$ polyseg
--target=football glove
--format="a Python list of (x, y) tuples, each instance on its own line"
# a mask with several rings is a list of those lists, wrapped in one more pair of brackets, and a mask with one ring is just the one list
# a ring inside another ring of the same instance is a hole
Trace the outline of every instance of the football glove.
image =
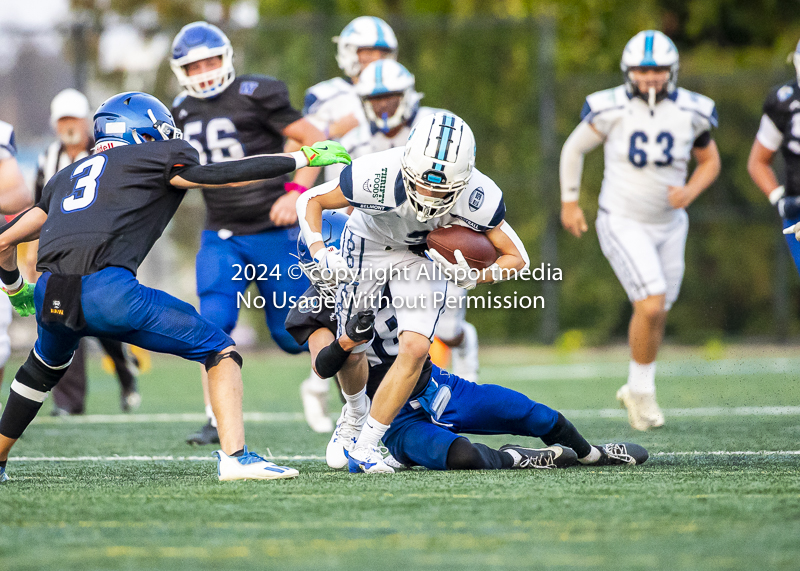
[(329, 140), (318, 142), (310, 146), (305, 146), (301, 147), (301, 151), (305, 154), (311, 167), (321, 167), (339, 163), (345, 164), (349, 165), (352, 161), (351, 157), (340, 143)]
[(27, 282), (23, 282), (23, 286), (16, 292), (10, 295), (7, 290), (3, 289), (8, 296), (11, 304), (20, 316), (25, 317), (35, 314), (34, 293), (35, 289), (35, 285)]
[(322, 280), (330, 284), (337, 286), (341, 283), (350, 283), (355, 279), (356, 273), (353, 269), (349, 268), (346, 261), (335, 247), (329, 246), (329, 247), (320, 249), (314, 256), (314, 258), (320, 271), (320, 276)]
[(372, 339), (374, 331), (374, 324), (375, 316), (372, 310), (360, 311), (349, 320), (345, 326), (345, 331), (348, 337), (354, 342), (358, 343)]
[(453, 252), (457, 263), (454, 264), (445, 259), (436, 249), (431, 248), (425, 252), (426, 256), (438, 266), (447, 279), (459, 287), (470, 290), (476, 287), (479, 276), (481, 271), (470, 268), (461, 251), (457, 249)]

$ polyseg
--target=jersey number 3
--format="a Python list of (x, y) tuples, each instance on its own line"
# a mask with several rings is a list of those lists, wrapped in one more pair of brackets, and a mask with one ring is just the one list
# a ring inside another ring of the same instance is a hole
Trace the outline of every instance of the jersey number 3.
[(73, 191), (66, 197), (62, 201), (61, 210), (66, 213), (78, 211), (88, 208), (95, 201), (97, 194), (98, 180), (103, 173), (106, 163), (106, 156), (101, 154), (92, 157), (86, 160), (76, 167), (72, 174), (71, 179), (76, 179)]
[[(647, 163), (648, 159), (646, 151), (638, 146), (640, 143), (647, 144), (648, 138), (644, 132), (637, 131), (631, 134), (629, 152), (629, 160), (636, 168), (643, 168)], [(660, 145), (663, 155), (660, 159), (653, 162), (657, 167), (665, 167), (670, 165), (674, 159), (671, 153), (674, 143), (674, 136), (670, 133), (663, 130), (656, 138), (656, 143)]]

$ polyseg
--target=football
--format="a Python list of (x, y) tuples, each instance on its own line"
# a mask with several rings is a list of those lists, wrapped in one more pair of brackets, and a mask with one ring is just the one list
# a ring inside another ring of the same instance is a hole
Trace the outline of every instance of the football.
[(450, 227), (439, 228), (429, 233), (427, 237), (428, 248), (436, 249), (445, 259), (452, 263), (456, 263), (454, 251), (459, 249), (471, 268), (484, 269), (496, 262), (498, 254), (494, 246), (485, 234), (462, 226), (455, 225)]

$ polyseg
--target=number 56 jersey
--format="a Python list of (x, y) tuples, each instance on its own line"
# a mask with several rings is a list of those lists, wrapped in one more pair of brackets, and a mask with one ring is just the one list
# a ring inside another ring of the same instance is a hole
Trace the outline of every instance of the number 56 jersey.
[(604, 148), (605, 169), (599, 202), (600, 208), (611, 213), (650, 223), (662, 223), (671, 221), (676, 213), (668, 201), (668, 187), (685, 185), (688, 165), (693, 147), (703, 148), (711, 142), (710, 129), (717, 126), (717, 114), (714, 102), (705, 96), (680, 88), (658, 103), (652, 111), (646, 102), (639, 97), (630, 96), (623, 85), (595, 93), (587, 97), (580, 117), (605, 137)]

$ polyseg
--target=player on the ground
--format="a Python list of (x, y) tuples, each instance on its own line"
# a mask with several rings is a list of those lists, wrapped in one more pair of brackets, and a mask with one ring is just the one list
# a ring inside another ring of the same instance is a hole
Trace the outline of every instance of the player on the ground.
[[(82, 336), (106, 337), (203, 363), (208, 373), (212, 408), (219, 422), (221, 450), (217, 451), (219, 480), (291, 478), (299, 474), (294, 469), (277, 466), (246, 449), (242, 408), (241, 358), (229, 336), (187, 304), (163, 292), (142, 286), (135, 278), (137, 268), (169, 222), (189, 188), (224, 186), (234, 193), (252, 181), (277, 176), (311, 164), (317, 166), (350, 160), (340, 145), (329, 141), (290, 155), (274, 156), (263, 155), (217, 165), (200, 165), (197, 151), (181, 137), (167, 108), (148, 94), (132, 92), (117, 95), (102, 104), (95, 115), (95, 153), (58, 173), (48, 183), (38, 204), (0, 230), (0, 279), (21, 314), (36, 312), (38, 331), (36, 345), (12, 382), (9, 399), (0, 421), (0, 480), (4, 479), (9, 450), (36, 415), (49, 391), (59, 382)], [(16, 244), (40, 238), (38, 268), (42, 273), (35, 287), (21, 279), (16, 263)]]
[[(340, 331), (357, 311), (377, 308), (377, 295), (387, 283), (397, 300), (398, 356), (376, 394), (356, 445), (349, 452), (349, 461), (360, 469), (371, 473), (392, 471), (382, 461), (377, 444), (411, 394), (426, 361), (437, 322), (442, 312), (448, 281), (469, 290), (479, 283), (493, 283), (515, 277), (510, 270), (520, 271), (529, 264), (525, 248), (505, 219), (505, 207), (500, 188), (488, 177), (474, 168), (476, 147), (472, 131), (464, 121), (450, 113), (437, 113), (419, 122), (404, 148), (397, 148), (356, 159), (336, 180), (321, 185), (297, 201), (302, 232), (320, 269), (330, 271), (340, 286), (337, 299), (337, 318)], [(414, 253), (424, 249), (428, 232), (447, 225), (461, 225), (486, 234), (498, 253), (497, 261), (484, 271), (471, 270), (459, 250), (453, 265), (434, 250), (427, 252), (435, 263)], [(355, 207), (344, 233), (341, 253), (325, 248), (320, 231), (323, 210), (349, 206)], [(366, 385), (365, 347), (358, 347), (351, 356), (355, 364), (362, 363), (363, 376), (359, 386), (341, 386), (348, 405), (359, 411), (369, 407), (364, 393)], [(386, 283), (382, 278), (391, 270)]]
[[(718, 125), (715, 103), (705, 96), (676, 87), (679, 58), (677, 49), (668, 37), (657, 31), (643, 31), (632, 38), (625, 47), (621, 62), (625, 83), (620, 86), (588, 95), (581, 114), (582, 120), (564, 144), (560, 161), (561, 221), (567, 230), (578, 238), (589, 229), (578, 202), (584, 154), (603, 143), (605, 167), (596, 226), (601, 247), (634, 307), (629, 330), (631, 358), (627, 383), (618, 390), (617, 397), (627, 409), (631, 426), (638, 430), (662, 426), (665, 419), (655, 400), (656, 356), (663, 337), (667, 313), (678, 296), (684, 272), (684, 252), (689, 220), (685, 210), (716, 178), (720, 169), (719, 154), (710, 130)], [(697, 165), (687, 183), (688, 163), (694, 157)]]
[[(28, 189), (16, 160), (17, 153), (14, 128), (10, 124), (0, 121), (0, 214), (12, 215), (20, 212), (33, 204), (33, 197)], [(8, 331), (12, 318), (12, 306), (7, 297), (0, 295), (0, 385), (2, 385), (4, 369), (11, 352), (11, 344)], [(0, 402), (0, 410), (2, 410), (2, 402)]]
[[(292, 180), (285, 176), (258, 182), (237, 193), (210, 189), (203, 190), (207, 214), (196, 263), (197, 292), (200, 302), (200, 314), (230, 333), (236, 325), (239, 311), (236, 295), (244, 292), (252, 280), (241, 278), (252, 273), (242, 271), (250, 266), (261, 279), (254, 280), (261, 294), (267, 302), (265, 306), (266, 321), (273, 339), (282, 350), (295, 355), (306, 349), (296, 343), (283, 327), (289, 304), (277, 305), (272, 300), (301, 295), (308, 285), (307, 280), (288, 278), (298, 231), (295, 204), (300, 194), (312, 185), (317, 175), (317, 169), (301, 169)], [(183, 27), (173, 41), (171, 67), (184, 90), (174, 101), (172, 112), (187, 141), (199, 152), (201, 164), (218, 163), (253, 155), (282, 152), (286, 136), (306, 146), (324, 139), (324, 135), (291, 106), (286, 85), (275, 78), (259, 75), (236, 76), (233, 64), (233, 52), (229, 39), (217, 27), (203, 22), (196, 22)], [(189, 443), (206, 444), (218, 441), (207, 389), (207, 378), (202, 376), (208, 423), (188, 439)], [(308, 417), (312, 430), (329, 433), (333, 427), (329, 416)], [(310, 379), (315, 380), (315, 374), (310, 370)]]
[[(415, 78), (405, 67), (393, 60), (379, 60), (368, 65), (361, 75), (355, 91), (361, 98), (370, 129), (368, 152), (378, 152), (405, 145), (412, 129), (421, 119), (438, 112), (446, 112), (442, 109), (419, 106), (423, 95), (415, 90)], [(476, 383), (478, 376), (478, 337), (476, 328), (466, 321), (466, 289), (455, 287), (448, 288), (448, 297), (453, 299), (447, 303), (447, 307), (436, 326), (436, 336), (451, 349), (451, 371), (460, 377)]]
[[(748, 171), (752, 179), (778, 210), (783, 222), (783, 227), (788, 230), (800, 221), (800, 42), (792, 56), (796, 74), (796, 78), (772, 89), (764, 103), (760, 125), (748, 159)], [(772, 165), (773, 160), (779, 150), (784, 160), (785, 166), (785, 184), (779, 183)], [(800, 243), (787, 235), (786, 239), (792, 259), (800, 272)]]
[[(410, 397), (382, 439), (393, 456), (384, 460), (391, 467), (419, 465), (437, 470), (476, 469), (540, 468), (566, 467), (576, 463), (587, 465), (642, 464), (647, 458), (647, 451), (637, 445), (612, 443), (601, 447), (592, 447), (562, 414), (515, 391), (496, 385), (480, 385), (467, 381), (432, 364), (428, 358)], [(353, 315), (337, 339), (333, 292), (327, 282), (315, 273), (316, 266), (302, 237), (297, 241), (300, 262), (313, 284), (287, 316), (287, 329), (299, 343), (308, 342), (318, 372), (323, 376), (339, 373), (341, 367), (347, 367), (349, 355), (355, 347), (371, 341), (367, 353), (369, 372), (367, 396), (372, 397), (398, 354), (397, 319), (387, 294), (382, 296), (377, 312), (363, 311)], [(462, 433), (485, 434), (509, 434), (540, 437), (548, 447), (539, 449), (507, 444), (497, 450), (482, 444), (470, 442)], [(337, 427), (342, 439), (330, 443), (325, 453), (328, 466), (339, 469), (348, 465), (345, 442), (358, 434), (344, 434), (343, 417)], [(347, 218), (336, 212), (324, 212), (322, 236), (327, 247), (339, 248), (341, 231)]]

